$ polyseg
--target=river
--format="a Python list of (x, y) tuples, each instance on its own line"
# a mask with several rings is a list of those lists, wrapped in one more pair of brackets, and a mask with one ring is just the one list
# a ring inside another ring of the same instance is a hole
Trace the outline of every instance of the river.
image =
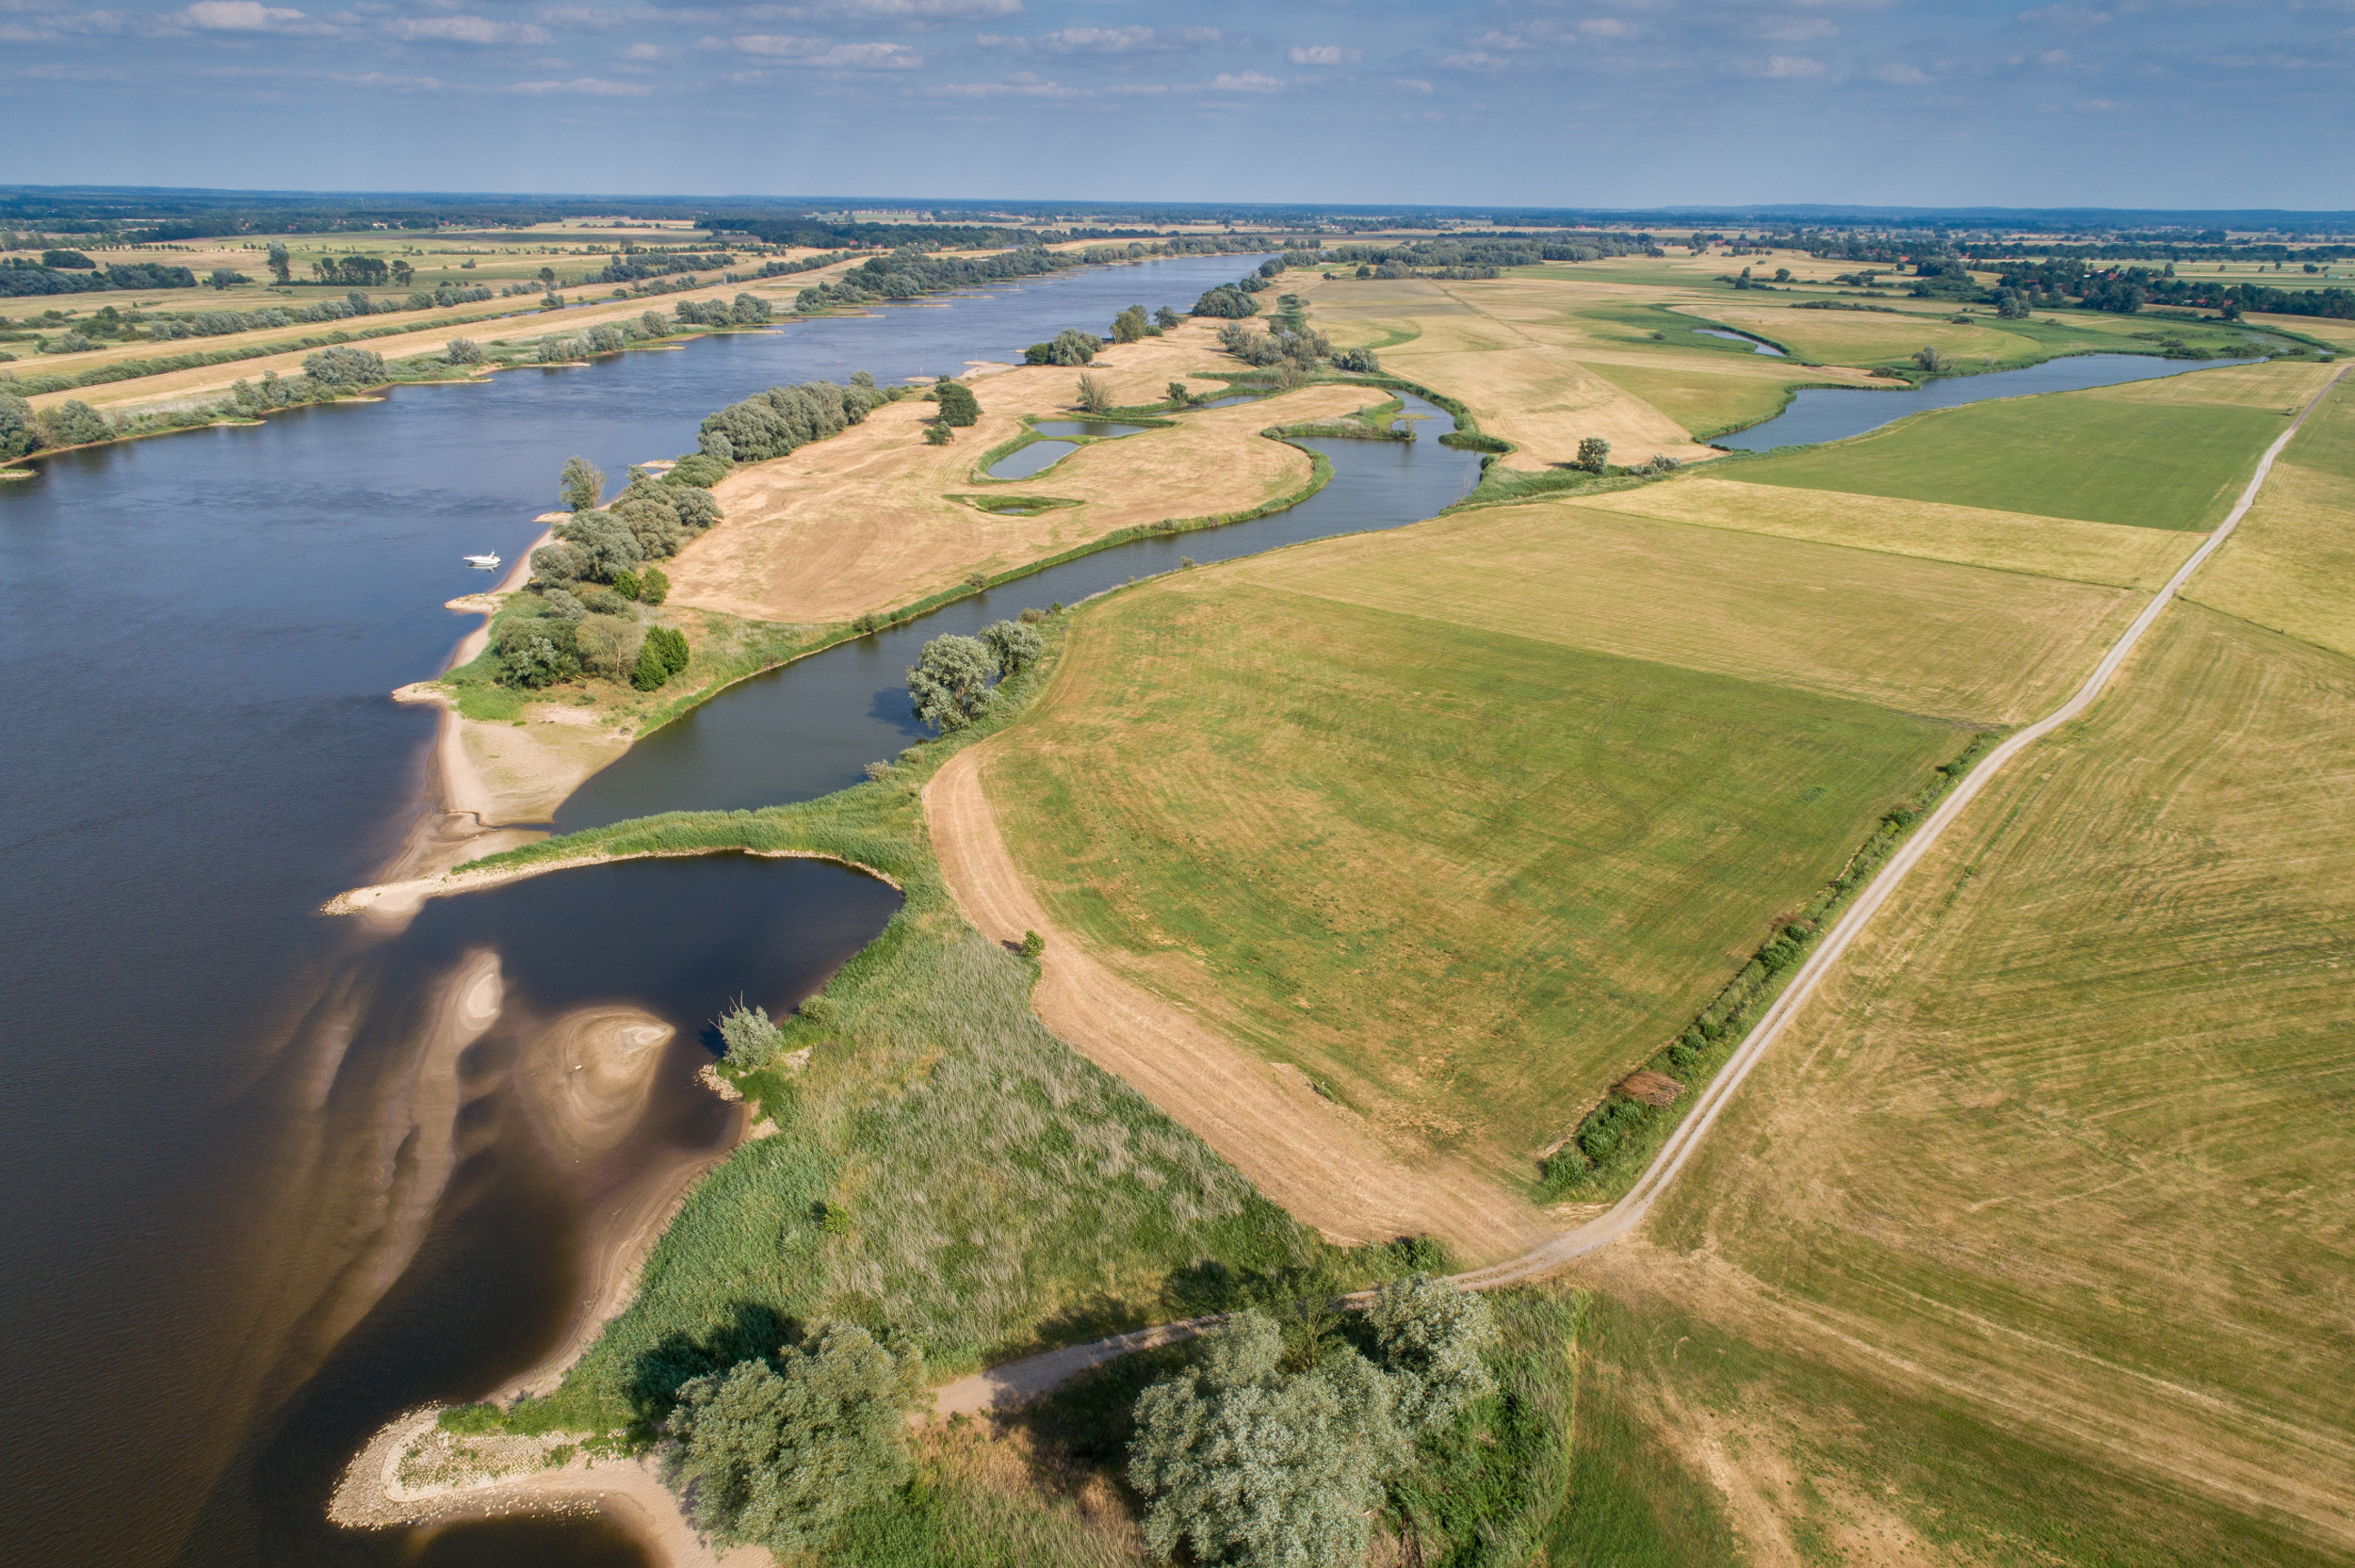
[[(332, 892), (373, 879), (424, 811), (432, 715), (385, 694), (435, 670), (462, 628), (440, 601), (481, 586), (458, 555), (527, 546), (563, 458), (579, 451), (608, 470), (689, 448), (703, 413), (774, 382), (950, 372), (1140, 302), (1182, 305), (1257, 261), (1238, 255), (1094, 269), (986, 293), (456, 386), (398, 388), (378, 407), (335, 407), (46, 460), (38, 478), (0, 489), (0, 643), (16, 676), (0, 962), (11, 1006), (0, 1049), (0, 1177), (8, 1183), (0, 1479), (13, 1556), (41, 1562), (617, 1564), (641, 1560), (634, 1545), (596, 1520), (483, 1523), (435, 1534), (334, 1532), (319, 1515), (328, 1485), (371, 1427), (419, 1399), (477, 1398), (548, 1353), (581, 1291), (581, 1239), (592, 1207), (649, 1169), (692, 1166), (732, 1137), (737, 1115), (693, 1084), (704, 1024), (734, 997), (788, 1008), (887, 919), (897, 896), (837, 866), (725, 860), (572, 872), (431, 906), (398, 936), (311, 913)], [(1125, 545), (750, 682), (639, 745), (563, 806), (565, 828), (684, 806), (766, 804), (827, 792), (915, 737), (901, 678), (922, 639), (1178, 565), (1426, 515), (1469, 487), (1477, 459), (1424, 442), (1330, 442), (1337, 479), (1306, 506), (1250, 525)], [(590, 1158), (568, 1159), (532, 1057), (555, 1022), (594, 1007), (632, 1009), (663, 1043), (631, 1071), (632, 1115)]]

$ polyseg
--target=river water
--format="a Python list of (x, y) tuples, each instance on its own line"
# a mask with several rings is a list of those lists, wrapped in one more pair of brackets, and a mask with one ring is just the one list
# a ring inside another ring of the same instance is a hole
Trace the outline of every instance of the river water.
[[(423, 811), (432, 716), (384, 695), (435, 670), (463, 626), (439, 603), (482, 585), (457, 556), (528, 546), (563, 458), (579, 451), (607, 470), (690, 448), (702, 413), (777, 381), (951, 372), (1139, 302), (1182, 304), (1257, 261), (1237, 255), (1093, 270), (974, 296), (459, 386), (396, 389), (381, 407), (297, 410), (253, 428), (203, 431), (48, 460), (37, 479), (0, 488), (0, 646), (16, 674), (0, 901), (0, 977), (10, 1003), (0, 1045), (5, 1276), (0, 1276), (0, 1502), (12, 1560), (56, 1563), (632, 1563), (636, 1548), (597, 1521), (474, 1524), (437, 1532), (335, 1532), (319, 1516), (334, 1474), (377, 1423), (420, 1399), (479, 1398), (551, 1350), (579, 1293), (584, 1217), (639, 1173), (704, 1158), (734, 1134), (734, 1116), (692, 1083), (706, 1023), (735, 996), (786, 1009), (887, 920), (896, 894), (834, 865), (722, 859), (569, 872), (430, 906), (397, 936), (311, 913), (328, 895), (373, 878)], [(1477, 461), (1437, 444), (1330, 443), (1337, 480), (1307, 505), (1255, 524), (1123, 546), (748, 683), (641, 744), (564, 806), (566, 828), (682, 806), (767, 804), (826, 792), (914, 738), (902, 674), (922, 639), (1178, 565), (1428, 515), (1470, 487)], [(560, 1022), (596, 1006), (629, 1008), (663, 1043), (631, 1070), (622, 1123), (587, 1156), (559, 1134), (570, 1114), (534, 1060)]]
[(1917, 412), (1990, 399), (2091, 388), (2168, 377), (2250, 360), (2180, 361), (2127, 354), (2092, 354), (2061, 358), (2021, 369), (1969, 376), (1937, 378), (1913, 388), (1809, 388), (1798, 391), (1788, 408), (1776, 417), (1740, 431), (1711, 438), (1710, 445), (1730, 449), (1763, 451), (1780, 446), (1837, 441), (1860, 435)]

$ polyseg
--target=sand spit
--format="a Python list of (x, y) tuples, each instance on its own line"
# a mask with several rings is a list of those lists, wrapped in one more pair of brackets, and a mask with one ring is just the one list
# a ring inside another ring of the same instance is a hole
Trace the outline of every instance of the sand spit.
[(724, 847), (652, 851), (620, 856), (589, 854), (513, 865), (468, 868), (400, 881), (375, 884), (344, 892), (320, 906), (320, 913), (334, 915), (361, 913), (404, 921), (429, 898), (473, 892), (536, 876), (590, 865), (639, 859), (687, 858), (709, 854), (742, 853), (755, 858), (820, 860), (837, 864), (899, 888), (899, 881), (874, 867), (836, 855), (799, 850), (750, 850)]
[(705, 1538), (682, 1511), (678, 1500), (660, 1480), (652, 1458), (597, 1457), (579, 1448), (577, 1433), (524, 1438), (456, 1436), (438, 1428), (439, 1406), (410, 1413), (385, 1427), (349, 1465), (329, 1507), (330, 1519), (346, 1528), (436, 1527), (503, 1515), (597, 1511), (636, 1538), (660, 1568), (766, 1568), (770, 1554), (751, 1546), (724, 1552)]

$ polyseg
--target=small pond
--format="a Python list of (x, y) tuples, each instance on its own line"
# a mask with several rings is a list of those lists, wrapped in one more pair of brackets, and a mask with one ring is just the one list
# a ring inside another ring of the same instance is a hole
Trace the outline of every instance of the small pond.
[(1017, 449), (984, 471), (988, 477), (999, 479), (1015, 479), (1032, 477), (1056, 463), (1080, 446), (1080, 443), (1064, 440), (1048, 440), (1034, 443)]
[(1785, 358), (1783, 349), (1734, 331), (1709, 328), (1697, 328), (1694, 330), (1701, 334), (1733, 342), (1750, 345), (1755, 353)]

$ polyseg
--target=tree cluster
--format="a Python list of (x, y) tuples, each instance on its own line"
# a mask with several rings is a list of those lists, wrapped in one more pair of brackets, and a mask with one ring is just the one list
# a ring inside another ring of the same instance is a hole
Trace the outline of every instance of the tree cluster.
[(577, 457), (567, 463), (562, 494), (575, 509), (570, 519), (553, 528), (558, 542), (533, 552), (533, 586), (542, 590), (575, 588), (582, 584), (620, 585), (626, 576), (635, 591), (628, 597), (642, 597), (649, 585), (638, 567), (673, 557), (687, 542), (721, 521), (721, 509), (709, 492), (673, 475), (658, 478), (634, 469), (631, 483), (609, 507), (597, 505), (603, 477)]
[(389, 263), (380, 256), (369, 254), (320, 258), (313, 262), (312, 268), (316, 280), (320, 283), (356, 287), (383, 287), (390, 284), (405, 287), (413, 275), (413, 268), (407, 261), (397, 259)]
[(948, 634), (931, 639), (922, 650), (918, 663), (906, 671), (915, 717), (942, 733), (964, 728), (984, 714), (993, 698), (992, 679), (1015, 674), (1036, 660), (1044, 652), (1044, 639), (1034, 626), (1023, 621), (1000, 621), (984, 627), (977, 638)]
[(863, 421), (871, 409), (889, 399), (875, 388), (814, 381), (793, 386), (778, 386), (731, 405), (706, 417), (700, 426), (699, 442), (702, 452), (725, 462), (758, 462), (778, 457)]
[(680, 324), (716, 327), (766, 324), (771, 318), (771, 308), (768, 300), (748, 293), (738, 293), (731, 301), (677, 301), (671, 309)]
[(646, 279), (707, 269), (723, 269), (730, 266), (734, 258), (726, 252), (709, 253), (626, 251), (614, 257), (600, 270), (584, 279), (587, 283), (627, 283)]
[(1426, 1275), (1381, 1287), (1365, 1316), (1359, 1343), (1329, 1343), (1320, 1332), (1290, 1346), (1282, 1325), (1263, 1310), (1243, 1310), (1206, 1337), (1195, 1366), (1147, 1389), (1137, 1403), (1129, 1475), (1145, 1502), (1146, 1543), (1166, 1558), (1185, 1549), (1196, 1564), (1251, 1568), (1287, 1568), (1363, 1561), (1375, 1516), (1411, 1457), (1417, 1438), (1442, 1429), (1495, 1387), (1482, 1355), (1497, 1334), (1486, 1301)]
[(904, 1483), (911, 1472), (903, 1443), (906, 1416), (923, 1388), (921, 1360), (913, 1350), (896, 1356), (861, 1328), (837, 1324), (802, 1343), (682, 1383), (665, 1426), (667, 1479), (687, 1495), (697, 1524), (722, 1544), (750, 1544), (786, 1554), (823, 1553), (849, 1516)]
[(1104, 346), (1104, 339), (1075, 329), (1064, 329), (1050, 340), (1030, 346), (1024, 352), (1027, 364), (1075, 366), (1088, 364)]
[(1215, 318), (1241, 319), (1256, 315), (1259, 307), (1256, 299), (1239, 284), (1221, 284), (1200, 295), (1192, 311), (1193, 315)]
[(32, 297), (111, 290), (155, 290), (196, 287), (199, 281), (191, 268), (141, 263), (117, 266), (87, 271), (49, 267), (23, 258), (0, 257), (0, 298)]
[(1237, 320), (1223, 323), (1218, 335), (1223, 349), (1255, 366), (1265, 367), (1288, 364), (1306, 374), (1332, 357), (1333, 350), (1323, 333), (1312, 329), (1288, 330), (1279, 319), (1270, 318), (1267, 332), (1253, 332)]

